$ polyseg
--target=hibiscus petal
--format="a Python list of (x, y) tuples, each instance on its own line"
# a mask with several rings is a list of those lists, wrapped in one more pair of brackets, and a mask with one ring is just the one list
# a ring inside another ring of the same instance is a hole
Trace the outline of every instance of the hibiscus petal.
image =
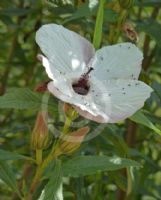
[[(86, 96), (80, 95), (74, 92), (74, 90), (70, 91), (70, 95), (71, 93), (70, 97), (69, 94), (66, 93), (66, 90), (63, 91), (59, 89), (61, 84), (62, 83), (60, 83), (55, 86), (55, 82), (53, 81), (52, 81), (48, 83), (48, 90), (55, 96), (59, 99), (72, 105), (74, 105), (80, 108), (81, 110), (86, 111), (93, 115), (93, 116), (97, 116), (98, 110), (97, 105), (96, 107), (93, 101), (93, 100), (90, 95), (84, 95)], [(100, 113), (105, 117), (104, 113)]]
[(138, 79), (139, 73), (140, 73), (143, 56), (142, 52), (133, 44), (131, 43), (122, 43), (114, 45), (105, 47), (104, 47), (97, 51), (95, 57), (93, 61), (92, 66), (94, 69), (91, 73), (91, 75), (93, 75), (99, 79), (101, 80), (116, 79)]
[(74, 32), (67, 29), (60, 25), (52, 24), (47, 24), (49, 25), (44, 25), (37, 31), (36, 36), (36, 41), (39, 46), (48, 59), (50, 64), (49, 66), (50, 70), (47, 70), (48, 76), (50, 77), (54, 76), (56, 79), (57, 75), (57, 73), (55, 76), (55, 73), (59, 72), (59, 76), (69, 73), (77, 71), (77, 74), (79, 71), (81, 75), (83, 73), (86, 68), (88, 63), (93, 56), (94, 54), (94, 48), (90, 42), (89, 42), (84, 38)]
[(115, 123), (125, 119), (131, 116), (144, 105), (145, 100), (149, 97), (152, 90), (149, 86), (144, 83), (140, 81), (132, 80), (124, 80), (118, 79), (120, 80), (114, 80), (104, 81), (100, 83), (100, 84), (96, 81), (91, 84), (90, 92), (85, 96), (79, 95), (73, 92), (73, 95), (70, 97), (65, 94), (61, 92), (54, 86), (54, 82), (49, 82), (48, 87), (49, 91), (53, 94), (58, 98), (65, 102), (67, 102), (73, 105), (79, 113), (79, 114), (88, 119), (101, 123)]
[[(104, 81), (104, 87), (99, 87), (99, 84), (93, 93), (91, 93), (91, 96), (93, 96), (93, 101), (97, 107), (100, 112), (101, 117), (102, 115), (105, 120), (103, 121), (105, 122), (114, 123), (125, 119), (131, 116), (138, 110), (143, 106), (146, 99), (150, 97), (150, 92), (151, 94), (152, 90), (149, 86), (144, 83), (140, 81), (132, 80), (124, 80), (118, 79), (120, 80), (114, 80)], [(98, 114), (99, 116), (99, 112), (96, 114)], [(104, 113), (104, 115), (101, 114), (102, 113)]]
[[(91, 114), (91, 113), (85, 110), (83, 110), (79, 107), (77, 106), (73, 106), (80, 115), (87, 119), (101, 123), (105, 123), (106, 122), (105, 118), (99, 115), (96, 116)], [(49, 90), (53, 95), (59, 99), (60, 99), (65, 102), (72, 103), (74, 103), (70, 100), (72, 99), (70, 98), (64, 94), (54, 86), (54, 82), (50, 82), (48, 85), (48, 88)]]

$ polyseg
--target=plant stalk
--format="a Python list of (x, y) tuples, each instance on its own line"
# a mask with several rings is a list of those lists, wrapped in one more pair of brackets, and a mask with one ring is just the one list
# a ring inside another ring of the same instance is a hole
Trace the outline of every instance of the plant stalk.
[(100, 0), (99, 3), (99, 7), (98, 9), (96, 21), (94, 33), (93, 42), (94, 47), (97, 49), (99, 48), (101, 43), (102, 37), (103, 22), (104, 14), (104, 6), (105, 0)]

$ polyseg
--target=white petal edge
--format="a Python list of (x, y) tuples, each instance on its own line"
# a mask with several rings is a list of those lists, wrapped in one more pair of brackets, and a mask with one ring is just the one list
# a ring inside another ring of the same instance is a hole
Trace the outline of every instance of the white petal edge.
[(93, 115), (87, 111), (83, 110), (79, 107), (77, 106), (73, 106), (78, 113), (83, 117), (90, 120), (94, 121), (98, 123), (107, 123), (108, 119), (107, 121), (107, 118), (102, 117), (104, 116), (98, 115), (95, 116)]
[(44, 67), (46, 71), (46, 73), (47, 73), (49, 78), (53, 80), (54, 80), (54, 76), (52, 71), (51, 68), (49, 61), (46, 57), (40, 54), (37, 55), (38, 60), (42, 62), (42, 64)]

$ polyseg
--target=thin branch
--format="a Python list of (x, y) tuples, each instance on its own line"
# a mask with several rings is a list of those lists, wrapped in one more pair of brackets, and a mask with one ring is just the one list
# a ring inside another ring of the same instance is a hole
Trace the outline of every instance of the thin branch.
[[(16, 30), (13, 35), (13, 40), (12, 38), (11, 46), (8, 53), (7, 66), (6, 70), (4, 72), (1, 83), (2, 84), (1, 86), (0, 95), (3, 95), (6, 89), (7, 84), (9, 75), (11, 70), (11, 66), (14, 56), (14, 52), (16, 48), (18, 41), (17, 42), (18, 35), (18, 31)], [(23, 16), (18, 16), (17, 19), (17, 25), (19, 26), (24, 18)], [(23, 1), (20, 1), (18, 5), (18, 8), (23, 8)]]

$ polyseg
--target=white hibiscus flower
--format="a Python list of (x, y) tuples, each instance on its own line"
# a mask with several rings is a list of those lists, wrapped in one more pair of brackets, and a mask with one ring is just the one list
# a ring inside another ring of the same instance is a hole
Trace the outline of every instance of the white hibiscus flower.
[(36, 41), (39, 46), (46, 57), (41, 55), (40, 57), (48, 75), (52, 81), (48, 83), (48, 90), (59, 99), (65, 102), (72, 104), (79, 113), (81, 115), (91, 120), (101, 123), (114, 123), (125, 119), (133, 114), (144, 105), (145, 100), (149, 97), (152, 90), (149, 86), (142, 82), (137, 80), (140, 73), (143, 56), (141, 51), (133, 44), (129, 43), (122, 43), (110, 46), (103, 47), (95, 52), (95, 50), (92, 44), (84, 38), (74, 32), (68, 30), (62, 26), (54, 24), (49, 24), (41, 27), (36, 34)]

